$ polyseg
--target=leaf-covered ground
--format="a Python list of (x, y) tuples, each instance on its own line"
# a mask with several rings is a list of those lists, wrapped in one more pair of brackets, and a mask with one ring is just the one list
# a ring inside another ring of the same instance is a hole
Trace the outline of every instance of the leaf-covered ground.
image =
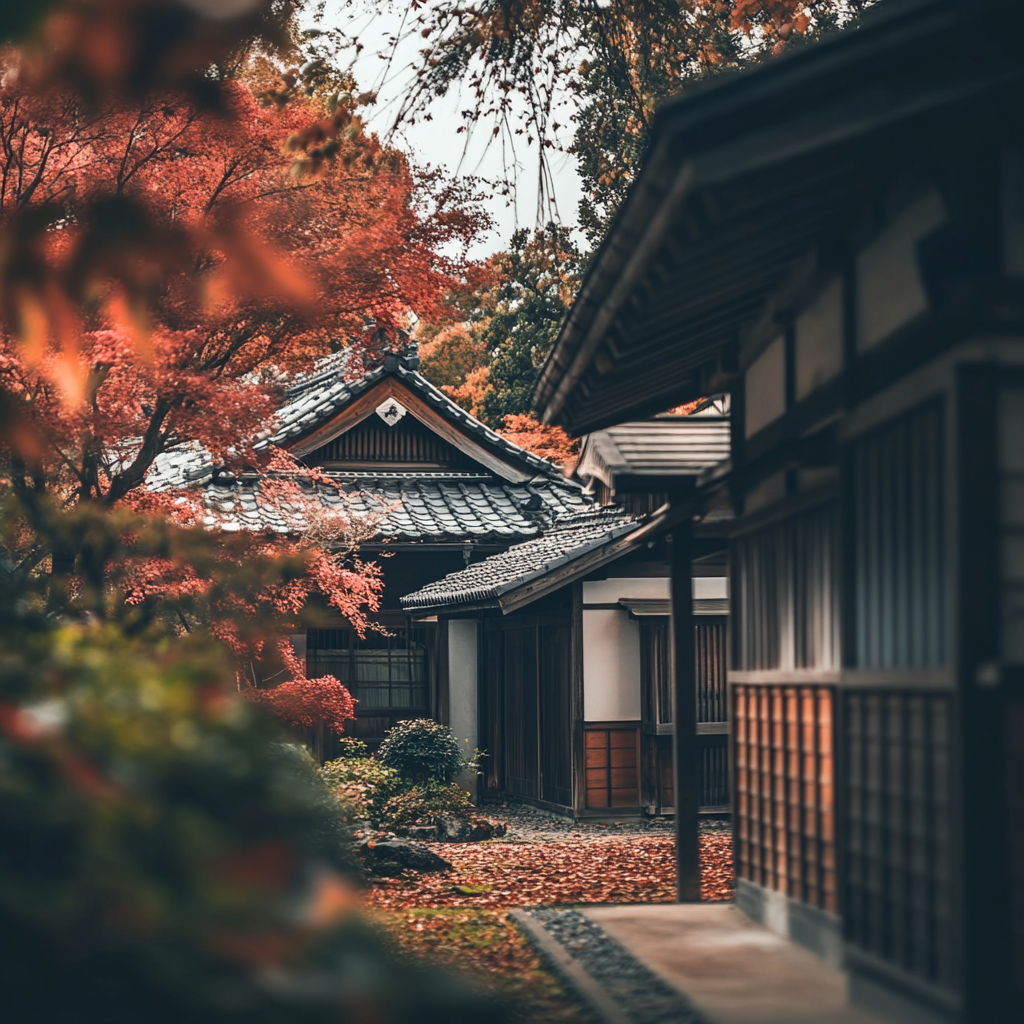
[[(454, 865), (451, 872), (420, 875), (409, 872), (398, 878), (378, 880), (366, 896), (376, 915), (404, 950), (474, 973), (496, 991), (519, 1002), (524, 1019), (559, 1024), (587, 1020), (581, 1009), (551, 976), (507, 916), (509, 908), (545, 904), (671, 902), (674, 898), (674, 839), (670, 827), (637, 827), (626, 824), (545, 826), (514, 814), (507, 839), (481, 843), (431, 844), (431, 848)], [(705, 900), (731, 899), (733, 881), (731, 835), (726, 828), (705, 830), (701, 837), (702, 895)]]
[[(524, 843), (494, 841), (474, 844), (431, 844), (433, 850), (453, 864), (454, 871), (420, 876), (409, 872), (398, 878), (381, 880), (372, 887), (368, 900), (374, 906), (390, 909), (455, 907), (502, 908), (548, 904), (670, 902), (675, 898), (674, 840), (671, 835), (595, 838), (589, 841)], [(722, 831), (701, 836), (703, 899), (719, 900), (732, 898), (731, 837)]]

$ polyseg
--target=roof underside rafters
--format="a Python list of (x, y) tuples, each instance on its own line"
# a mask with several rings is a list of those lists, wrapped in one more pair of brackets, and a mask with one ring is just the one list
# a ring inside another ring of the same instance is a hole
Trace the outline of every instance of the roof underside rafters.
[(841, 241), (860, 231), (895, 173), (912, 176), (965, 158), (973, 135), (998, 138), (1008, 87), (1019, 88), (1022, 64), (1011, 40), (995, 40), (984, 61), (965, 60), (962, 34), (974, 30), (983, 6), (1009, 9), (1009, 0), (977, 0), (977, 4), (907, 0), (900, 4), (883, 4), (855, 30), (717, 83), (663, 108), (656, 121), (650, 154), (593, 262), (541, 375), (534, 398), (542, 418), (577, 434), (653, 413), (727, 386), (737, 367), (738, 349), (801, 260), (838, 251)]

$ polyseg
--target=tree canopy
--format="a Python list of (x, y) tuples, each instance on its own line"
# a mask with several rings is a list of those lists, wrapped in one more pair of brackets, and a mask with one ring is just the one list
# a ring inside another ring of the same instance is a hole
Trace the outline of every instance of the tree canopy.
[(777, 53), (854, 19), (872, 0), (481, 0), (442, 0), (428, 5), (413, 4), (412, 28), (424, 38), (415, 82), (398, 117), (410, 120), (428, 116), (432, 98), (458, 88), (471, 96), (460, 132), (479, 126), (496, 137), (503, 134), (507, 145), (521, 160), (524, 147), (537, 146), (542, 186), (548, 179), (544, 155), (560, 148), (574, 154), (585, 189), (578, 220), (593, 245), (599, 241), (642, 157), (655, 110), (667, 98), (712, 75)]

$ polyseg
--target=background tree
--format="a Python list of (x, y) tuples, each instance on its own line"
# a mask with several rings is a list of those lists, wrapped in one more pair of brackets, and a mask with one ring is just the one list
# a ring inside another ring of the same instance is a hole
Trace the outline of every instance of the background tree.
[(514, 233), (509, 249), (491, 257), (488, 263), (489, 275), (481, 286), (459, 289), (449, 294), (449, 316), (461, 320), (437, 333), (426, 349), (430, 355), (424, 362), (424, 373), (495, 430), (503, 428), (506, 416), (528, 414), (535, 380), (578, 286), (582, 258), (568, 230), (552, 223), (533, 233), (523, 229)]
[(415, 85), (408, 93), (398, 119), (414, 120), (426, 116), (432, 97), (463, 87), (474, 98), (463, 111), (469, 129), (480, 123), (517, 153), (516, 144), (538, 145), (540, 186), (544, 190), (550, 177), (545, 154), (560, 147), (574, 154), (585, 187), (579, 221), (592, 245), (598, 243), (645, 150), (653, 114), (662, 101), (716, 72), (772, 55), (853, 19), (874, 0), (539, 0), (527, 3), (522, 0), (441, 0), (418, 9), (410, 30), (425, 38)]

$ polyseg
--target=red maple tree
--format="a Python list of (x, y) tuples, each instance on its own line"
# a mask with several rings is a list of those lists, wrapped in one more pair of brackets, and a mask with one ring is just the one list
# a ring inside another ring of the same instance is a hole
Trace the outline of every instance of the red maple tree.
[[(316, 687), (278, 641), (245, 628), (258, 612), (269, 614), (278, 636), (294, 631), (312, 595), (321, 595), (360, 631), (379, 602), (380, 575), (345, 543), (327, 548), (302, 536), (243, 536), (220, 550), (234, 564), (290, 560), (284, 583), (269, 570), (210, 597), (210, 581), (190, 563), (131, 542), (142, 527), (127, 518), (116, 582), (85, 541), (96, 515), (120, 510), (189, 527), (205, 514), (188, 492), (152, 492), (144, 484), (155, 461), (166, 452), (203, 449), (222, 470), (262, 469), (264, 495), (309, 504), (301, 468), (261, 448), (288, 377), (309, 368), (317, 357), (355, 339), (351, 367), (359, 370), (364, 323), (403, 326), (412, 313), (432, 317), (465, 271), (464, 261), (446, 254), (471, 241), (485, 222), (463, 191), (432, 173), (420, 173), (366, 132), (355, 111), (363, 98), (330, 99), (289, 95), (287, 103), (261, 104), (257, 74), (222, 84), (219, 110), (204, 109), (187, 93), (162, 93), (89, 105), (72, 89), (31, 90), (22, 83), (16, 54), (8, 53), (0, 94), (0, 229), (9, 243), (0, 255), (0, 295), (9, 332), (0, 334), (0, 390), (7, 419), (3, 489), (16, 499), (18, 512), (3, 551), (13, 581), (36, 575), (51, 609), (86, 608), (96, 616), (111, 613), (111, 591), (136, 610), (185, 599), (200, 607), (244, 662), (284, 659), (299, 690), (308, 697)], [(325, 680), (321, 688), (334, 721), (349, 709)], [(352, 537), (351, 523), (338, 522), (333, 537)], [(79, 513), (55, 526), (54, 509)], [(304, 153), (305, 167), (296, 174), (295, 152)]]

